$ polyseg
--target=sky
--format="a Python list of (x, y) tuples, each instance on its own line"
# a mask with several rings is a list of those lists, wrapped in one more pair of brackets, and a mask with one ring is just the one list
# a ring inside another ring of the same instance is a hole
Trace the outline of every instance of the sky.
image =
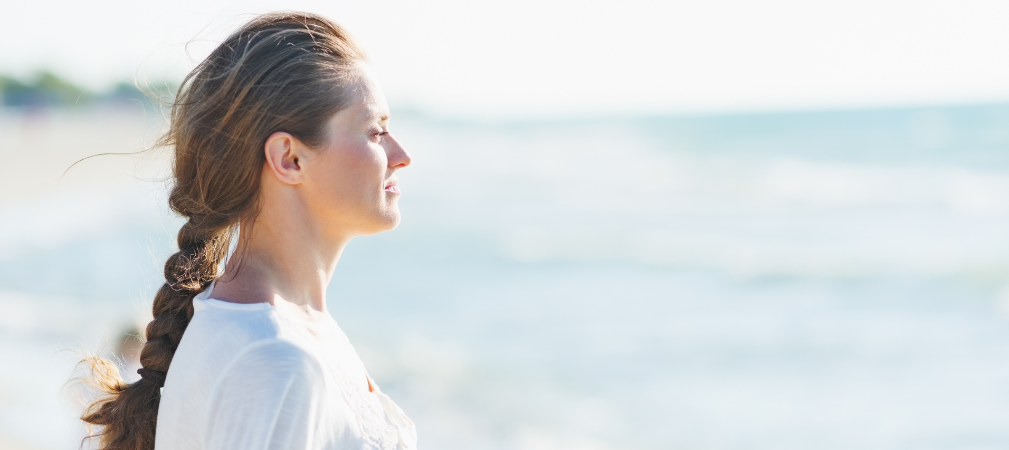
[(180, 78), (226, 34), (254, 14), (274, 10), (304, 10), (322, 14), (345, 26), (362, 42), (394, 108), (411, 108), (459, 117), (512, 117), (626, 114), (740, 112), (1009, 102), (1009, 1), (854, 0), (827, 2), (780, 0), (763, 1), (527, 0), (491, 1), (435, 0), (431, 1), (175, 0), (171, 2), (14, 0), (0, 5), (0, 71), (24, 76), (40, 69), (51, 69), (95, 90), (139, 76), (151, 80)]

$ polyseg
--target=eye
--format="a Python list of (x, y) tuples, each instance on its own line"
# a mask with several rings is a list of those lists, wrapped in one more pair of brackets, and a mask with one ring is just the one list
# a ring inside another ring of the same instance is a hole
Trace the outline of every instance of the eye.
[(376, 130), (371, 134), (371, 138), (376, 141), (380, 141), (382, 137), (389, 134), (389, 132), (384, 130)]

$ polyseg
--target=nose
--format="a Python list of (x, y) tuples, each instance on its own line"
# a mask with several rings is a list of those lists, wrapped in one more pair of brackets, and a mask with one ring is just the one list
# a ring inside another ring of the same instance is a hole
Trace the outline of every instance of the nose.
[(402, 168), (408, 166), (412, 160), (409, 154), (397, 140), (389, 133), (386, 148), (388, 163), (389, 168)]

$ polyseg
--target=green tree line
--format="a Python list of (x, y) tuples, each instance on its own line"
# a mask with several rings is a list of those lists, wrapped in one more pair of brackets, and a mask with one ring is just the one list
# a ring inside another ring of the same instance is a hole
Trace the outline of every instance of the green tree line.
[(20, 108), (85, 105), (100, 103), (122, 103), (129, 102), (156, 103), (152, 97), (163, 98), (163, 94), (173, 92), (173, 87), (166, 84), (155, 89), (138, 89), (135, 84), (127, 82), (116, 83), (111, 89), (100, 92), (91, 91), (48, 71), (42, 71), (27, 79), (20, 79), (13, 76), (0, 74), (0, 104), (6, 107)]

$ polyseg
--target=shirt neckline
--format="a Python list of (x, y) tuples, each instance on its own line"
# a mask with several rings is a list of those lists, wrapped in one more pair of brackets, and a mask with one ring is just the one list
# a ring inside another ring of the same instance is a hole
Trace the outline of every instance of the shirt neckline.
[(265, 302), (251, 303), (240, 303), (232, 302), (211, 298), (212, 293), (216, 280), (213, 280), (207, 288), (207, 289), (193, 297), (194, 312), (201, 310), (208, 306), (221, 307), (219, 308), (238, 310), (267, 310), (274, 309), (274, 305)]

